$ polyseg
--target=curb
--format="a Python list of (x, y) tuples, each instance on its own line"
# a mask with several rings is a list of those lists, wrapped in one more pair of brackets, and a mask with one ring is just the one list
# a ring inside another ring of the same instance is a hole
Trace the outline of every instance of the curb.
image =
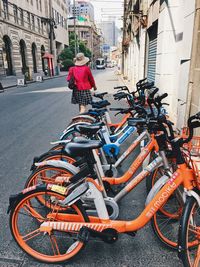
[[(64, 75), (55, 76), (46, 78), (42, 81), (45, 82), (47, 80), (58, 78), (66, 76), (66, 74), (62, 74)], [(13, 84), (15, 85), (6, 86), (3, 88), (4, 90), (10, 88), (17, 87), (17, 84)], [(26, 86), (30, 85), (28, 84), (36, 83), (36, 81), (30, 81), (28, 82), (27, 82)], [(0, 91), (0, 93), (2, 92), (4, 91)]]

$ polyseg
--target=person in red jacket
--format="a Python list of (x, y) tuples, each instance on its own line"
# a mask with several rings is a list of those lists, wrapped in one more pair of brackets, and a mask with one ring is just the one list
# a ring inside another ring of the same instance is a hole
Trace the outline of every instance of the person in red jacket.
[(69, 71), (67, 78), (67, 81), (69, 81), (73, 75), (77, 89), (73, 90), (72, 97), (72, 101), (71, 99), (72, 104), (79, 104), (79, 112), (81, 113), (85, 112), (86, 108), (87, 105), (91, 103), (92, 99), (91, 93), (90, 89), (94, 88), (94, 90), (97, 90), (93, 76), (90, 69), (87, 65), (88, 61), (89, 63), (89, 58), (85, 57), (83, 53), (79, 53), (76, 55), (75, 62), (75, 66), (70, 68)]

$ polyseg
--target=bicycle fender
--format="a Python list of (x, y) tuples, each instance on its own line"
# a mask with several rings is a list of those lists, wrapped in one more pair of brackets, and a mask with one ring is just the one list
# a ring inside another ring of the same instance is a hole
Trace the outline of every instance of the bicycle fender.
[(96, 122), (96, 119), (91, 116), (87, 115), (80, 115), (82, 116), (77, 116), (72, 118), (72, 122), (77, 119), (88, 119), (94, 121), (92, 122)]
[(48, 166), (59, 167), (63, 168), (69, 171), (74, 175), (78, 173), (80, 170), (79, 168), (74, 166), (75, 165), (70, 164), (67, 162), (59, 160), (46, 160), (48, 161), (44, 161), (36, 163), (35, 162), (35, 166), (40, 167), (48, 165)]
[(167, 181), (168, 183), (169, 177), (167, 175), (163, 175), (155, 184), (152, 188), (147, 196), (145, 204), (146, 207), (151, 201), (154, 197), (159, 191), (166, 183)]
[(195, 198), (199, 206), (200, 206), (200, 197), (198, 193), (192, 190), (188, 190), (187, 192), (185, 189), (185, 193), (187, 196), (191, 196)]
[(85, 122), (77, 122), (75, 123), (74, 123), (69, 126), (64, 130), (63, 131), (63, 132), (61, 136), (65, 135), (67, 132), (74, 129), (74, 126), (79, 125), (91, 125), (91, 123)]

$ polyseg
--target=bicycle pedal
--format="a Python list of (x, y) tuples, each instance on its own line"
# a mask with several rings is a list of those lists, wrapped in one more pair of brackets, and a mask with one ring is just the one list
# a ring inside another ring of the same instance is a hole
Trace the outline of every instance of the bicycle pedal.
[(85, 243), (89, 241), (89, 239), (90, 233), (89, 228), (88, 228), (84, 226), (80, 229), (80, 230), (78, 234), (78, 240), (81, 242)]

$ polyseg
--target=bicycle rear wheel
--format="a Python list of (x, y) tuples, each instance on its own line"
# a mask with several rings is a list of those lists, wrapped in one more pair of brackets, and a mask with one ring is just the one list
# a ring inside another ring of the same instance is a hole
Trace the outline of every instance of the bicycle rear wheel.
[[(81, 203), (77, 203), (69, 207), (62, 207), (58, 202), (66, 197), (59, 194), (45, 189), (41, 190), (36, 189), (25, 194), (22, 199), (19, 200), (12, 209), (10, 216), (10, 230), (15, 240), (21, 249), (31, 256), (40, 261), (50, 263), (59, 263), (70, 259), (73, 257), (83, 248), (84, 244), (77, 239), (77, 231), (42, 229), (41, 225), (43, 222), (54, 221), (61, 221), (62, 216), (64, 218), (62, 222), (71, 221), (66, 219), (72, 217), (74, 222), (88, 222), (89, 220), (87, 215), (81, 205)], [(37, 200), (41, 198), (45, 199), (45, 205)]]
[(68, 179), (74, 175), (71, 172), (64, 168), (59, 167), (47, 166), (49, 165), (42, 167), (41, 167), (37, 169), (29, 176), (25, 184), (25, 188), (30, 187), (34, 185), (40, 184), (44, 184), (55, 183), (55, 179), (59, 176), (59, 177), (63, 177), (67, 179)]
[(180, 225), (179, 234), (179, 256), (181, 259), (185, 267), (192, 267), (190, 266), (196, 267), (200, 266), (200, 207), (196, 199), (192, 197), (187, 197)]

